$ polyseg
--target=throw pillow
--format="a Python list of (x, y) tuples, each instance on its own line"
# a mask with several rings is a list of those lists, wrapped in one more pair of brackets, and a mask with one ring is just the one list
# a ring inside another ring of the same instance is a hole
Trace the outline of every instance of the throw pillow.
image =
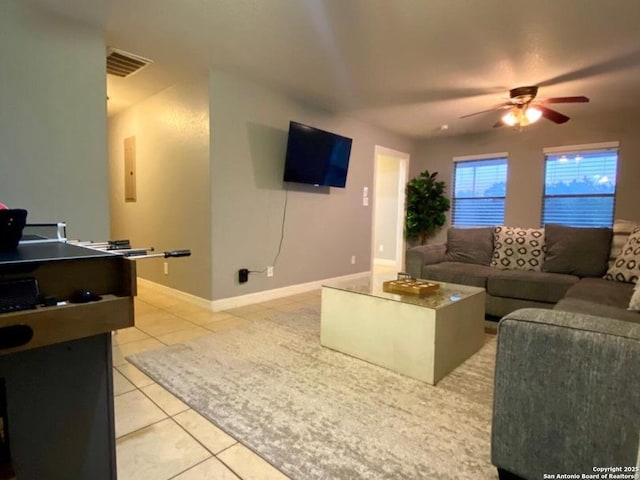
[(540, 271), (544, 260), (545, 252), (544, 246), (545, 242), (545, 236), (544, 229), (526, 229), (510, 227), (496, 227), (494, 233), (494, 250), (491, 265), (502, 269), (529, 270)]
[(479, 228), (459, 228), (451, 227), (447, 232), (447, 247), (446, 260), (452, 262), (473, 263), (471, 264), (489, 265), (491, 261), (493, 250), (493, 227)]
[(600, 277), (606, 273), (612, 234), (612, 228), (581, 228), (552, 224), (546, 224), (545, 229), (545, 243), (546, 253), (542, 271), (547, 272), (569, 274), (581, 277)]
[(632, 296), (629, 305), (628, 310), (640, 311), (640, 282), (637, 282)]
[(619, 255), (616, 259), (613, 266), (608, 270), (605, 276), (606, 279), (622, 282), (636, 283), (640, 274), (640, 227), (636, 227), (629, 236)]
[(616, 219), (613, 225), (613, 235), (611, 243), (611, 248), (609, 258), (609, 268), (612, 267), (615, 261), (621, 252), (630, 234), (638, 225), (638, 223), (626, 220)]

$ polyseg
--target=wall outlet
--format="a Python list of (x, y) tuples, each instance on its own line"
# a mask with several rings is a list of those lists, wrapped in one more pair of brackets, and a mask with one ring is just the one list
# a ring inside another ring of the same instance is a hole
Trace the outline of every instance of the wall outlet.
[(351, 257), (351, 263), (353, 266), (356, 262), (356, 256), (354, 255), (352, 256)]
[(380, 244), (378, 250), (379, 248), (379, 252), (383, 252), (384, 250), (384, 245), (382, 244)]
[(169, 273), (169, 264), (168, 262), (164, 262), (163, 271), (164, 271), (164, 275), (168, 275)]
[(268, 266), (267, 269), (267, 277), (273, 277), (274, 275), (274, 267), (272, 266)]
[(248, 281), (249, 271), (248, 269), (243, 268), (238, 271), (238, 279), (239, 283), (244, 283)]

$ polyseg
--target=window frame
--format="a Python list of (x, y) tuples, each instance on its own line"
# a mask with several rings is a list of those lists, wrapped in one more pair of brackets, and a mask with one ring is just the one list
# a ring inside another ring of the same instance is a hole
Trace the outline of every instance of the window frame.
[[(504, 218), (506, 207), (507, 189), (509, 166), (509, 157), (508, 152), (497, 152), (497, 153), (474, 155), (453, 157), (454, 166), (452, 174), (451, 212), (450, 219), (450, 224), (452, 227), (467, 228), (492, 226), (504, 224)], [(456, 182), (458, 165), (470, 162), (495, 161), (503, 160), (506, 168), (504, 180), (505, 184), (505, 192), (503, 196), (464, 197), (456, 197)], [(459, 200), (476, 200), (480, 201), (485, 200), (502, 200), (502, 222), (489, 224), (484, 223), (472, 224), (455, 224), (456, 214), (456, 205)]]
[[(610, 217), (611, 221), (608, 225), (600, 225), (600, 227), (612, 227), (615, 218), (615, 214), (617, 191), (617, 184), (620, 159), (619, 141), (602, 143), (578, 145), (559, 147), (552, 147), (543, 149), (544, 157), (544, 166), (541, 201), (540, 225), (544, 228), (548, 224), (558, 223), (551, 221), (545, 222), (546, 205), (547, 199), (560, 198), (611, 198), (612, 200)], [(615, 152), (616, 156), (616, 175), (613, 193), (586, 193), (564, 194), (547, 194), (547, 176), (549, 165), (550, 157), (556, 157), (560, 155), (574, 156), (578, 156), (582, 154), (590, 154), (600, 152)], [(564, 225), (576, 227), (599, 228), (595, 226), (575, 225), (574, 223), (561, 223)]]

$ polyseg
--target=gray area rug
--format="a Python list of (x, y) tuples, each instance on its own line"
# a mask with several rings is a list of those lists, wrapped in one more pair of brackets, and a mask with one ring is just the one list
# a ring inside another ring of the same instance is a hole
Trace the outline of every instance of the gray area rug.
[(188, 342), (138, 354), (129, 358), (135, 365), (193, 408), (295, 480), (401, 479), (497, 479), (497, 473), (490, 463), (490, 442), (495, 338), (489, 336), (479, 352), (433, 387), (319, 346), (319, 309), (308, 308), (289, 313), (278, 313), (269, 319), (251, 322), (248, 326), (199, 338)]

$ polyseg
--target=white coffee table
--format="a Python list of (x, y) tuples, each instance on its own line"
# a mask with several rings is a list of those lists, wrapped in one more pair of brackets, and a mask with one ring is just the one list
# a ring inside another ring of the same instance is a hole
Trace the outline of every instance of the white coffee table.
[(438, 282), (441, 287), (437, 292), (422, 298), (412, 295), (405, 295), (383, 292), (382, 281), (395, 279), (395, 275), (386, 274), (374, 276), (360, 281), (326, 284), (322, 289), (321, 326), (321, 344), (325, 347), (344, 353), (433, 385), (480, 349), (484, 340), (485, 290), (481, 288)]

